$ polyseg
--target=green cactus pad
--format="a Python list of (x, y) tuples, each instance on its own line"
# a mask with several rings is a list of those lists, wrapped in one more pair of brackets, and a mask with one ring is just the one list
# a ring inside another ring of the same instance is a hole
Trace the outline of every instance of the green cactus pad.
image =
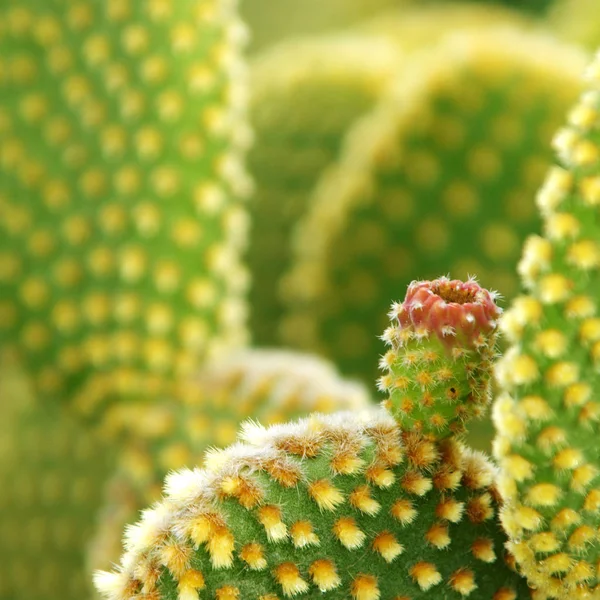
[(170, 382), (191, 373), (205, 356), (243, 342), (247, 277), (239, 259), (247, 217), (239, 198), (248, 192), (248, 180), (241, 164), (248, 131), (244, 120), (245, 88), (240, 48), (246, 32), (236, 17), (235, 2), (228, 0), (192, 0), (137, 2), (127, 0), (60, 2), (8, 1), (0, 9), (0, 136), (0, 337), (18, 347), (40, 393), (72, 400), (82, 412), (92, 412), (106, 397), (170, 395)]
[(391, 80), (401, 61), (399, 50), (391, 41), (385, 41), (373, 36), (347, 34), (327, 37), (306, 38), (281, 44), (256, 57), (252, 65), (251, 119), (256, 131), (256, 141), (249, 155), (249, 166), (256, 182), (256, 192), (252, 205), (253, 222), (248, 260), (252, 275), (251, 304), (251, 327), (256, 343), (263, 345), (278, 343), (277, 329), (282, 311), (278, 296), (278, 287), (282, 274), (289, 267), (291, 231), (304, 212), (310, 192), (322, 171), (337, 158), (344, 132), (357, 118), (370, 109)]
[(600, 461), (598, 444), (600, 412), (597, 396), (600, 349), (600, 325), (597, 308), (600, 285), (600, 230), (597, 224), (600, 194), (600, 58), (596, 58), (588, 73), (587, 89), (569, 114), (567, 126), (553, 139), (560, 166), (553, 167), (538, 195), (537, 202), (543, 221), (543, 236), (534, 236), (527, 241), (519, 267), (526, 293), (515, 299), (501, 323), (511, 342), (511, 346), (497, 368), (497, 378), (502, 392), (493, 408), (498, 434), (494, 448), (501, 467), (499, 489), (506, 503), (501, 520), (511, 539), (510, 546), (524, 573), (533, 584), (550, 597), (562, 600), (597, 598), (600, 593), (600, 552), (597, 541), (600, 524)]
[(315, 351), (336, 359), (343, 372), (369, 377), (381, 346), (371, 332), (374, 324), (382, 322), (388, 299), (413, 279), (447, 273), (462, 278), (481, 273), (482, 284), (511, 296), (518, 286), (512, 272), (517, 260), (520, 241), (537, 221), (533, 201), (529, 199), (551, 157), (546, 146), (561, 115), (577, 93), (580, 84), (574, 74), (584, 63), (580, 52), (537, 34), (490, 28), (454, 35), (414, 62), (414, 70), (399, 81), (397, 90), (348, 134), (341, 160), (324, 175), (296, 232), (296, 260), (281, 286), (289, 309), (281, 327), (285, 343)]
[(497, 507), (493, 487), (494, 469), (484, 457), (466, 449), (452, 439), (436, 442), (401, 430), (386, 412), (340, 413), (329, 417), (316, 415), (298, 422), (270, 428), (247, 424), (240, 443), (207, 457), (207, 470), (183, 471), (167, 478), (165, 501), (145, 512), (140, 523), (128, 530), (125, 554), (117, 573), (97, 573), (95, 583), (106, 599), (145, 598), (181, 600), (204, 598), (258, 600), (323, 597), (334, 599), (376, 600), (474, 597), (503, 600), (528, 597), (526, 582), (505, 563), (503, 539), (494, 518)]
[(233, 442), (240, 423), (250, 417), (267, 424), (280, 423), (315, 411), (326, 413), (342, 410), (363, 410), (373, 403), (362, 384), (341, 379), (333, 367), (321, 359), (293, 352), (274, 350), (245, 350), (207, 364), (195, 379), (194, 392), (185, 406), (173, 403), (146, 407), (141, 412), (130, 406), (119, 414), (120, 428), (136, 434), (120, 453), (117, 469), (105, 491), (105, 502), (88, 555), (89, 571), (109, 568), (120, 557), (122, 532), (126, 524), (135, 521), (140, 511), (160, 497), (162, 482), (169, 471), (198, 463), (209, 446), (223, 446)]

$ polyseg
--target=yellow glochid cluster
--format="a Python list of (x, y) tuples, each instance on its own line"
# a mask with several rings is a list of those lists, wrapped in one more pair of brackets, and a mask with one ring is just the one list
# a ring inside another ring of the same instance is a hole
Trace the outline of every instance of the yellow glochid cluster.
[(597, 400), (600, 358), (600, 319), (598, 313), (598, 291), (600, 287), (600, 230), (597, 223), (600, 200), (600, 56), (587, 73), (587, 88), (569, 114), (567, 125), (553, 138), (559, 165), (552, 167), (537, 197), (537, 203), (543, 222), (543, 233), (527, 240), (519, 267), (526, 292), (514, 300), (500, 324), (512, 345), (497, 366), (497, 378), (502, 390), (493, 410), (498, 433), (495, 443), (495, 453), (501, 468), (499, 490), (505, 503), (501, 519), (510, 539), (509, 547), (529, 581), (550, 598), (583, 600), (600, 597), (600, 463), (598, 456), (600, 405)]

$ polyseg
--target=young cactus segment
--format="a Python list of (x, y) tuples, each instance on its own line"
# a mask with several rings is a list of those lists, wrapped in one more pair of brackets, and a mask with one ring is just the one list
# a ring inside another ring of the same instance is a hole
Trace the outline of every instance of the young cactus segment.
[(502, 392), (493, 409), (498, 433), (494, 448), (501, 467), (499, 489), (506, 503), (502, 516), (502, 522), (511, 540), (510, 547), (523, 572), (532, 584), (551, 597), (563, 600), (596, 598), (600, 592), (600, 550), (598, 544), (600, 521), (600, 460), (598, 446), (600, 406), (597, 399), (599, 381), (600, 323), (598, 316), (598, 299), (600, 288), (600, 229), (598, 225), (598, 206), (600, 198), (600, 56), (589, 70), (587, 89), (569, 114), (568, 125), (553, 139), (560, 165), (552, 168), (536, 199), (544, 222), (543, 237), (532, 237), (526, 244), (519, 268), (527, 293), (514, 301), (500, 324), (513, 344), (497, 367), (497, 377)]
[(413, 282), (409, 287), (404, 302), (393, 306), (389, 316), (397, 322), (385, 331), (384, 339), (391, 348), (382, 358), (381, 367), (388, 372), (379, 381), (380, 387), (390, 395), (385, 404), (405, 431), (418, 431), (427, 436), (440, 438), (465, 432), (465, 422), (472, 418), (482, 416), (490, 399), (490, 382), (495, 351), (497, 320), (502, 310), (494, 303), (495, 295), (482, 288), (473, 280), (465, 282), (442, 278), (432, 281)]
[(141, 599), (186, 600), (201, 598), (260, 600), (325, 597), (334, 600), (374, 600), (444, 598), (524, 599), (529, 596), (524, 580), (505, 563), (502, 534), (494, 518), (497, 506), (493, 489), (489, 487), (496, 473), (484, 457), (467, 450), (454, 440), (432, 441), (401, 429), (387, 412), (373, 409), (363, 412), (339, 413), (329, 416), (315, 415), (298, 422), (264, 428), (250, 423), (243, 428), (242, 441), (225, 450), (208, 454), (206, 470), (181, 471), (167, 478), (165, 501), (144, 512), (141, 522), (127, 531), (125, 555), (115, 573), (96, 573), (96, 586), (107, 600)]
[(244, 350), (207, 364), (195, 380), (186, 405), (172, 404), (147, 407), (142, 411), (130, 405), (118, 415), (122, 422), (117, 428), (135, 433), (121, 453), (117, 469), (106, 489), (106, 501), (98, 522), (97, 530), (88, 552), (89, 571), (108, 568), (117, 561), (121, 553), (121, 536), (126, 524), (134, 522), (141, 510), (159, 498), (163, 480), (169, 471), (199, 463), (206, 448), (213, 446), (223, 446), (233, 442), (240, 423), (250, 417), (266, 424), (279, 423), (314, 412), (329, 413), (342, 410), (361, 411), (372, 405), (372, 401), (363, 385), (341, 378), (332, 365), (318, 358), (289, 351), (269, 350)]
[(65, 2), (7, 1), (0, 6), (2, 71), (0, 85), (0, 339), (18, 347), (41, 395), (68, 399), (83, 413), (93, 413), (105, 398), (173, 396), (171, 383), (192, 373), (206, 356), (244, 341), (246, 273), (240, 261), (247, 218), (241, 199), (249, 189), (242, 163), (246, 140), (244, 71), (240, 53), (246, 32), (237, 18), (234, 0), (195, 0), (140, 2), (121, 0)]
[(256, 182), (256, 193), (252, 203), (253, 219), (248, 260), (252, 274), (251, 303), (251, 327), (256, 342), (261, 345), (279, 344), (278, 328), (282, 311), (278, 290), (282, 274), (289, 268), (292, 228), (305, 211), (310, 193), (321, 172), (336, 159), (346, 130), (360, 116), (370, 110), (391, 80), (402, 59), (396, 44), (373, 35), (338, 35), (300, 39), (280, 44), (255, 57), (251, 69), (252, 83), (251, 116), (257, 139), (249, 155), (249, 165)]
[(444, 272), (465, 280), (472, 273), (481, 273), (481, 283), (511, 298), (519, 285), (513, 273), (520, 243), (538, 220), (532, 198), (550, 158), (549, 141), (564, 112), (576, 96), (581, 84), (574, 74), (586, 63), (580, 52), (539, 34), (481, 27), (478, 31), (456, 33), (414, 59), (414, 71), (404, 73), (395, 92), (349, 131), (339, 160), (321, 179), (297, 228), (293, 263), (281, 287), (287, 309), (281, 328), (285, 343), (333, 358), (343, 371), (371, 381), (380, 347), (371, 332), (374, 323), (381, 322), (390, 298), (414, 279), (435, 277)]

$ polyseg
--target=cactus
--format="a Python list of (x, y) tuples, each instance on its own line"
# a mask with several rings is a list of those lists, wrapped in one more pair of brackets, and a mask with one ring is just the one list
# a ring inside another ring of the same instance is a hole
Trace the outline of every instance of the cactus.
[(316, 411), (327, 413), (342, 410), (361, 410), (371, 405), (371, 399), (361, 384), (342, 380), (331, 365), (317, 358), (292, 352), (269, 350), (246, 350), (207, 364), (195, 380), (196, 397), (202, 398), (183, 407), (170, 403), (147, 408), (142, 414), (135, 410), (126, 416), (128, 432), (138, 423), (139, 435), (120, 453), (117, 470), (106, 489), (106, 500), (89, 551), (89, 572), (99, 568), (108, 568), (119, 559), (121, 551), (121, 534), (126, 524), (135, 521), (140, 510), (158, 499), (162, 483), (168, 471), (197, 463), (208, 446), (225, 445), (234, 441), (239, 423), (250, 417), (265, 423), (278, 423)]
[[(240, 262), (246, 224), (244, 200), (250, 185), (241, 163), (249, 136), (245, 121), (246, 87), (241, 51), (246, 31), (238, 20), (235, 0), (63, 1), (6, 0), (0, 10), (0, 345), (16, 350), (32, 384), (37, 406), (11, 415), (0, 472), (20, 483), (2, 487), (3, 504), (33, 524), (20, 532), (10, 518), (10, 545), (1, 549), (0, 580), (14, 583), (9, 600), (34, 597), (40, 600), (83, 598), (89, 580), (83, 570), (83, 548), (102, 498), (99, 491), (123, 442), (114, 426), (123, 405), (141, 399), (140, 405), (165, 398), (178, 403), (182, 385), (206, 357), (240, 346), (245, 339), (247, 272)], [(69, 528), (48, 540), (34, 526), (55, 521)]]
[(341, 160), (324, 175), (296, 232), (295, 261), (282, 286), (288, 308), (282, 327), (284, 342), (335, 358), (342, 371), (367, 378), (379, 347), (369, 328), (378, 321), (390, 296), (414, 278), (444, 272), (463, 277), (480, 272), (483, 283), (510, 296), (517, 286), (511, 271), (517, 260), (519, 242), (537, 221), (530, 195), (549, 159), (546, 144), (560, 116), (580, 87), (574, 74), (584, 62), (580, 52), (537, 34), (488, 28), (478, 32), (463, 32), (450, 37), (413, 63), (413, 71), (403, 76), (395, 92), (348, 133)]
[(600, 42), (600, 32), (598, 3), (593, 0), (556, 0), (552, 9), (549, 13), (547, 19), (547, 24), (554, 34), (563, 39), (583, 45), (591, 50), (595, 49)]
[(37, 599), (42, 600), (68, 600), (89, 597), (91, 584), (84, 568), (82, 542), (93, 534), (93, 513), (101, 507), (102, 490), (115, 458), (115, 448), (52, 403), (40, 404), (32, 392), (27, 379), (16, 364), (3, 364), (0, 370), (0, 504), (0, 599), (5, 600)]
[(495, 350), (496, 320), (499, 314), (492, 295), (472, 281), (464, 283), (443, 278), (432, 282), (417, 282), (409, 289), (405, 302), (391, 307), (392, 324), (383, 335), (390, 347), (381, 363), (386, 371), (379, 384), (388, 393), (385, 408), (326, 416), (316, 414), (297, 422), (267, 427), (252, 423), (245, 424), (240, 442), (225, 450), (208, 453), (204, 469), (184, 470), (167, 478), (165, 500), (144, 513), (141, 521), (126, 532), (126, 554), (114, 573), (97, 573), (96, 586), (107, 599), (143, 598), (189, 600), (200, 598), (267, 600), (325, 593), (330, 598), (365, 600), (400, 598), (464, 598), (477, 590), (478, 598), (523, 599), (528, 589), (523, 579), (504, 562), (503, 538), (495, 520), (494, 469), (484, 456), (463, 447), (459, 435), (468, 419), (479, 414), (489, 399), (490, 359)]
[(289, 239), (293, 225), (304, 212), (311, 189), (322, 170), (336, 158), (344, 132), (350, 124), (372, 106), (398, 67), (400, 56), (395, 45), (372, 36), (346, 35), (309, 38), (283, 43), (256, 57), (252, 65), (252, 81), (251, 118), (256, 131), (256, 142), (249, 154), (249, 166), (256, 181), (256, 193), (253, 203), (253, 221), (248, 258), (253, 283), (251, 291), (251, 328), (256, 342), (261, 345), (271, 345), (279, 342), (277, 330), (282, 310), (277, 294), (280, 278), (289, 265)]
[(0, 337), (17, 346), (41, 396), (62, 398), (82, 413), (93, 414), (108, 400), (175, 395), (172, 383), (192, 373), (204, 357), (243, 342), (245, 272), (239, 261), (246, 217), (240, 198), (247, 193), (248, 181), (241, 163), (247, 136), (243, 115), (245, 86), (239, 53), (245, 31), (236, 18), (235, 0), (183, 0), (176, 2), (82, 1), (69, 4), (53, 0), (45, 3), (8, 1), (0, 9), (0, 52), (4, 64), (0, 81), (0, 131), (3, 139), (0, 165)]
[(494, 448), (501, 468), (499, 488), (506, 503), (502, 516), (502, 522), (510, 538), (510, 547), (528, 580), (551, 598), (563, 599), (597, 598), (600, 590), (599, 558), (597, 542), (600, 500), (598, 445), (598, 421), (599, 407), (596, 396), (600, 331), (597, 310), (600, 258), (600, 231), (597, 224), (600, 173), (600, 55), (588, 71), (587, 88), (569, 114), (568, 123), (554, 139), (559, 165), (551, 169), (536, 199), (543, 222), (543, 235), (528, 238), (519, 267), (525, 293), (515, 299), (503, 320), (503, 326), (512, 344), (496, 369), (501, 392), (494, 406), (494, 417), (498, 432)]

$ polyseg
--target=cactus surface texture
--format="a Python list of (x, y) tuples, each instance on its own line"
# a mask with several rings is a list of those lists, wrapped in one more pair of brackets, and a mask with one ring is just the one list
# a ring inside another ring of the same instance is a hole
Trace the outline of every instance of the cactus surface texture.
[(413, 63), (414, 73), (402, 75), (397, 89), (349, 132), (340, 161), (325, 173), (296, 232), (295, 259), (282, 287), (288, 309), (281, 327), (284, 342), (335, 358), (343, 372), (370, 378), (379, 347), (371, 332), (372, 324), (380, 322), (389, 298), (416, 277), (446, 273), (463, 278), (481, 272), (482, 283), (510, 296), (518, 286), (512, 271), (518, 259), (519, 243), (537, 222), (532, 196), (550, 160), (549, 141), (563, 113), (576, 96), (580, 85), (575, 73), (583, 69), (584, 59), (580, 52), (539, 34), (488, 28), (477, 32), (465, 32), (452, 36)]
[(257, 139), (249, 155), (249, 166), (255, 179), (256, 192), (252, 205), (253, 226), (251, 231), (248, 261), (252, 276), (250, 297), (252, 306), (251, 327), (256, 344), (269, 345), (280, 342), (276, 331), (283, 311), (277, 292), (281, 277), (290, 264), (290, 238), (293, 227), (305, 211), (310, 193), (321, 172), (337, 158), (345, 132), (356, 119), (373, 107), (398, 69), (401, 58), (397, 45), (374, 36), (346, 34), (326, 37), (305, 38), (280, 44), (255, 57), (251, 69), (252, 80), (251, 117)]
[[(266, 427), (250, 422), (243, 427), (240, 441), (224, 450), (208, 452), (203, 469), (185, 470), (167, 477), (165, 500), (143, 513), (141, 521), (126, 532), (126, 551), (116, 572), (97, 572), (95, 583), (106, 599), (144, 598), (194, 600), (198, 598), (268, 600), (294, 597), (369, 600), (478, 597), (502, 600), (528, 597), (527, 585), (512, 567), (503, 547), (504, 537), (494, 517), (498, 508), (492, 484), (496, 471), (485, 457), (464, 447), (452, 426), (470, 418), (460, 407), (479, 408), (490, 377), (489, 352), (493, 351), (498, 311), (491, 295), (474, 284), (443, 279), (420, 283), (409, 290), (406, 301), (392, 308), (392, 325), (385, 334), (394, 352), (385, 365), (383, 387), (390, 393), (386, 405), (406, 419), (402, 426), (385, 408), (311, 416), (294, 423)], [(434, 354), (441, 353), (446, 358), (439, 363)], [(436, 417), (435, 406), (444, 419)]]
[(53, 403), (40, 403), (33, 393), (28, 379), (16, 365), (2, 364), (0, 369), (0, 529), (0, 600), (65, 600), (89, 598), (92, 591), (89, 573), (84, 570), (83, 542), (93, 534), (93, 516), (101, 507), (103, 488), (115, 461), (115, 449), (101, 437)]
[(570, 113), (567, 124), (554, 139), (559, 165), (551, 169), (536, 199), (543, 221), (543, 235), (528, 238), (519, 267), (525, 294), (515, 299), (501, 322), (512, 344), (496, 369), (502, 392), (494, 406), (494, 419), (499, 432), (495, 444), (495, 451), (501, 467), (499, 489), (506, 503), (502, 516), (502, 522), (511, 539), (510, 547), (523, 572), (533, 584), (550, 597), (562, 600), (600, 598), (600, 554), (597, 541), (600, 522), (600, 463), (598, 442), (600, 411), (597, 396), (600, 349), (600, 321), (597, 308), (598, 302), (600, 255), (600, 230), (598, 226), (598, 207), (600, 201), (600, 56), (589, 69), (586, 89)]
[(124, 396), (149, 397), (171, 393), (171, 382), (194, 371), (205, 356), (243, 341), (245, 307), (243, 295), (248, 280), (239, 260), (247, 218), (240, 197), (247, 193), (248, 181), (241, 162), (248, 135), (244, 120), (245, 88), (240, 51), (245, 35), (232, 0), (195, 0), (139, 2), (124, 0), (37, 3), (7, 0), (0, 9), (0, 53), (3, 57), (0, 84), (0, 336), (17, 346), (40, 394), (70, 399), (81, 412), (92, 413), (103, 400)]
[(143, 412), (130, 411), (126, 428), (129, 432), (137, 421), (138, 433), (122, 451), (118, 461), (118, 467), (105, 492), (106, 500), (88, 554), (89, 572), (100, 568), (105, 569), (117, 562), (121, 552), (121, 537), (126, 524), (134, 522), (142, 509), (159, 499), (163, 480), (169, 471), (199, 463), (206, 449), (211, 446), (223, 446), (234, 441), (240, 423), (250, 417), (266, 424), (279, 423), (317, 411), (323, 413), (344, 410), (363, 410), (372, 405), (372, 400), (362, 384), (341, 379), (333, 367), (321, 359), (290, 351), (270, 350), (244, 350), (207, 364), (195, 379), (196, 396), (185, 406), (173, 403), (146, 408)]

